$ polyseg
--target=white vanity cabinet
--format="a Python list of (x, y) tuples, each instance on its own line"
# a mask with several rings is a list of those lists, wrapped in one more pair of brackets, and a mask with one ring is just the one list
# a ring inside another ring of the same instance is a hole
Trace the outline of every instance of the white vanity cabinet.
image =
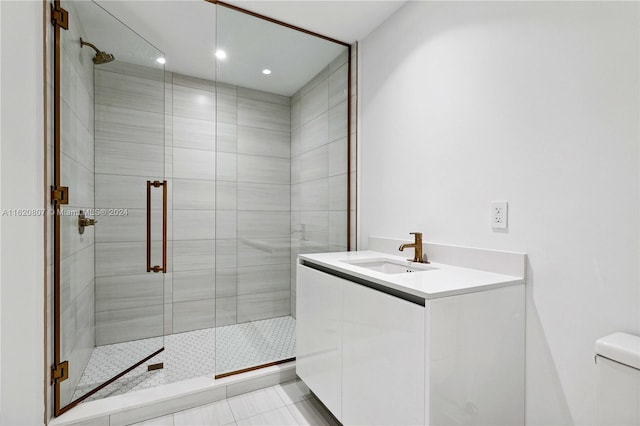
[(344, 280), (307, 267), (299, 267), (297, 271), (297, 288), (296, 369), (298, 376), (303, 377), (305, 382), (337, 418), (341, 418), (342, 390), (342, 288)]
[(345, 425), (407, 425), (424, 424), (424, 391), (425, 307), (305, 266), (299, 265), (297, 272), (297, 340), (296, 369), (298, 375), (334, 415)]
[(346, 425), (424, 425), (424, 410), (425, 310), (423, 306), (343, 279), (342, 352), (342, 423)]
[(332, 263), (313, 263), (317, 255), (304, 255), (297, 267), (297, 374), (343, 425), (513, 425), (524, 423), (524, 280), (492, 288), (485, 278), (492, 280), (497, 277), (479, 274), (476, 278), (483, 281), (484, 289), (429, 299), (394, 287), (387, 287), (375, 276), (370, 280), (362, 273), (350, 274), (348, 268), (332, 269)]

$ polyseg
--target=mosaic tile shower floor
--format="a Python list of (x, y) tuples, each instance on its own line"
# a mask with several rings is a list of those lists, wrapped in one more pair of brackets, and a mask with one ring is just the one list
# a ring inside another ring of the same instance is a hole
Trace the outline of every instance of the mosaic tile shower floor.
[[(148, 388), (201, 376), (211, 377), (215, 375), (290, 358), (295, 356), (295, 318), (283, 317), (168, 335), (164, 337), (164, 351), (90, 397), (88, 401)], [(162, 337), (102, 346), (95, 348), (74, 393), (73, 401), (136, 362), (156, 351), (162, 347)], [(164, 369), (147, 371), (147, 365), (164, 362)]]

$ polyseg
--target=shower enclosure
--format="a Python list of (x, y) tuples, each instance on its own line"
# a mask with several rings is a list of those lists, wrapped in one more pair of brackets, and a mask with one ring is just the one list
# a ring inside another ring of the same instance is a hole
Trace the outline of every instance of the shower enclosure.
[[(51, 7), (56, 36), (54, 102), (55, 142), (52, 155), (54, 219), (53, 359), (52, 378), (56, 416), (81, 402), (201, 376), (218, 378), (295, 359), (295, 262), (298, 253), (350, 250), (355, 228), (352, 184), (355, 156), (351, 154), (351, 48), (345, 44), (219, 3), (201, 1), (115, 2), (55, 1)], [(154, 22), (134, 20), (152, 9), (157, 19), (169, 19), (183, 36), (164, 37), (149, 26)], [(115, 17), (133, 19), (136, 32)], [(151, 43), (138, 34), (153, 35)]]

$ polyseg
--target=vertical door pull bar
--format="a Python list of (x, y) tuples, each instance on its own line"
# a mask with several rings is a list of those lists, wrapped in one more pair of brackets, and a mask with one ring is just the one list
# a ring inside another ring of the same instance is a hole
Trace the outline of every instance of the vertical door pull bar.
[(151, 181), (147, 180), (146, 201), (146, 264), (147, 272), (151, 272)]
[[(167, 180), (159, 181), (149, 181), (148, 179), (147, 184), (147, 241), (146, 250), (147, 260), (146, 264), (147, 268), (147, 272), (152, 272), (156, 273), (161, 272), (166, 273), (167, 269), (166, 267), (167, 247)], [(151, 188), (152, 186), (156, 188), (163, 186), (163, 214), (162, 237), (162, 266), (159, 265), (151, 266)]]
[(167, 270), (167, 181), (163, 180), (162, 184), (163, 188), (163, 220), (162, 243), (162, 272), (166, 274)]

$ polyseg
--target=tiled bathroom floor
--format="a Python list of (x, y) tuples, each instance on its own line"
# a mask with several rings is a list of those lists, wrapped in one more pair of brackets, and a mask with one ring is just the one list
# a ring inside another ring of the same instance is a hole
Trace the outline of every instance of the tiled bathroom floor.
[[(295, 318), (283, 317), (169, 335), (164, 337), (164, 351), (110, 385), (90, 397), (86, 401), (94, 400), (201, 376), (211, 377), (215, 375), (285, 359), (295, 356)], [(75, 391), (73, 400), (117, 374), (125, 368), (162, 347), (162, 337), (102, 346), (95, 348)], [(147, 365), (164, 362), (164, 369), (147, 371)]]
[(302, 381), (296, 380), (223, 400), (210, 404), (179, 412), (133, 425), (134, 426), (166, 426), (235, 425), (239, 426), (252, 425), (271, 426), (294, 425), (326, 425), (335, 426), (340, 425), (309, 391)]

